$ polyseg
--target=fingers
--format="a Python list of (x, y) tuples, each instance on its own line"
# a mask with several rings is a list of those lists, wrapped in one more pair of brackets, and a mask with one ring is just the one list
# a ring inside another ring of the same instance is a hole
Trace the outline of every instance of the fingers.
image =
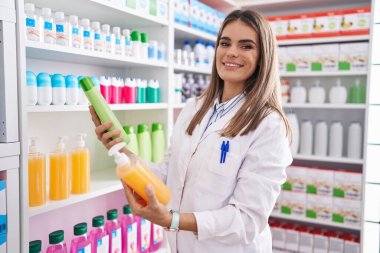
[(154, 188), (153, 189), (152, 185), (148, 185), (146, 188), (146, 193), (148, 198), (148, 202), (150, 206), (154, 207), (158, 206), (158, 201), (155, 195)]
[(92, 118), (92, 120), (95, 125), (96, 126), (102, 125), (101, 124), (100, 120), (95, 111), (93, 107), (94, 106), (89, 106), (89, 110)]
[(123, 141), (122, 137), (117, 137), (117, 138), (112, 140), (105, 144), (104, 144), (108, 150), (109, 149), (112, 148), (114, 145)]
[(102, 134), (103, 136), (104, 132), (106, 132), (108, 128), (112, 127), (112, 122), (106, 122), (100, 125), (95, 128), (95, 132), (98, 137), (99, 140), (101, 140)]

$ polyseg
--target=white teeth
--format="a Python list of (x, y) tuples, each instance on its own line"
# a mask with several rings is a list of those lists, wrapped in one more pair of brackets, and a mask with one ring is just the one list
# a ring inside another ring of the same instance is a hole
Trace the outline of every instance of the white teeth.
[(234, 67), (238, 67), (241, 65), (229, 63), (225, 63), (225, 66)]

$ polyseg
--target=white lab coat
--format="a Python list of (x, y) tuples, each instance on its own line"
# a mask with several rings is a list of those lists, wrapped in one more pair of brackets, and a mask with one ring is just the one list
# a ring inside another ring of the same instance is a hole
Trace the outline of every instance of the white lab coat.
[[(197, 221), (198, 233), (183, 231), (176, 233), (168, 232), (168, 240), (172, 253), (272, 253), (272, 245), (271, 234), (268, 224), (268, 219), (280, 192), (281, 186), (286, 180), (285, 168), (293, 162), (288, 141), (285, 135), (285, 127), (278, 113), (271, 113), (260, 124), (257, 129), (244, 136), (237, 136), (233, 138), (220, 137), (220, 132), (241, 106), (245, 99), (241, 101), (226, 115), (211, 125), (202, 136), (204, 130), (213, 110), (212, 107), (190, 136), (185, 132), (190, 121), (200, 108), (202, 100), (190, 99), (177, 119), (171, 139), (171, 143), (163, 162), (156, 164), (151, 164), (153, 170), (164, 180), (171, 191), (172, 198), (168, 205), (168, 209), (177, 210), (182, 213), (194, 213)], [(220, 164), (221, 144), (223, 140), (230, 140), (229, 150), (224, 164)]]

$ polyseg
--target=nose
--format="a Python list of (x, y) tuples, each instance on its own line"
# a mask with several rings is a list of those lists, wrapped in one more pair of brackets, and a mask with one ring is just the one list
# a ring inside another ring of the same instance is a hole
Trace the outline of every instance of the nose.
[(238, 47), (235, 45), (231, 45), (228, 49), (226, 55), (229, 57), (234, 57), (234, 58), (238, 57)]

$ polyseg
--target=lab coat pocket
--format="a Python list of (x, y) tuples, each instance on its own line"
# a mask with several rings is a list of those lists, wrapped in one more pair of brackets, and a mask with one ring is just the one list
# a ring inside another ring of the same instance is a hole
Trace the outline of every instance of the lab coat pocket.
[[(236, 178), (237, 173), (240, 166), (241, 160), (240, 150), (240, 146), (238, 142), (224, 138), (220, 140), (221, 144), (216, 147), (212, 148), (211, 155), (211, 159), (208, 165), (208, 170), (213, 173), (232, 179)], [(224, 149), (227, 149), (227, 151), (222, 151), (223, 140), (225, 145)], [(228, 144), (228, 148), (226, 148), (227, 142)]]

